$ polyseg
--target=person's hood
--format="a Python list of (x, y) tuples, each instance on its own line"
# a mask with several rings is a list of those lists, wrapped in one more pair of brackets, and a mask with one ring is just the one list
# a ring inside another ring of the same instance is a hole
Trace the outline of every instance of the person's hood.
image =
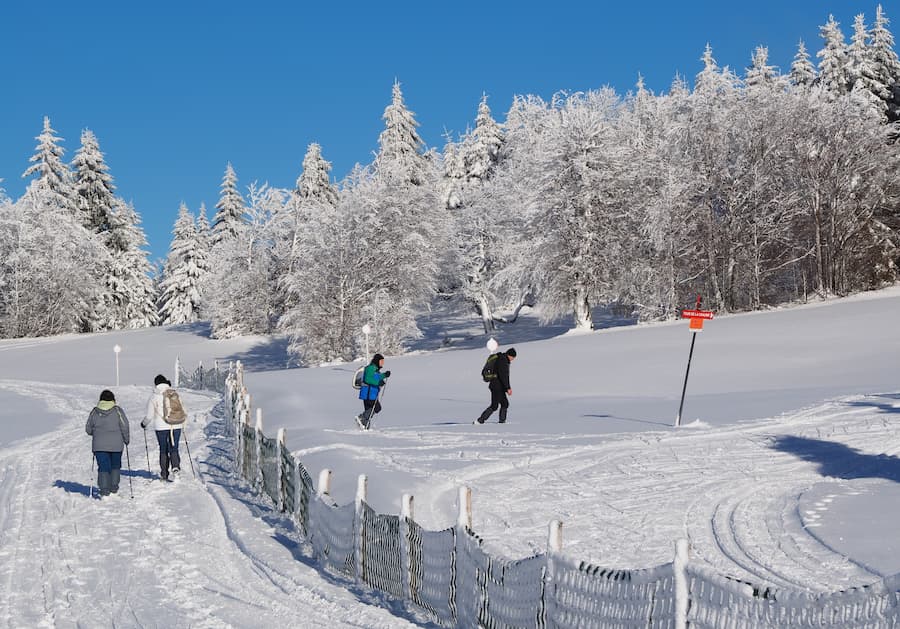
[(115, 402), (101, 401), (96, 405), (95, 410), (101, 415), (107, 415), (113, 412), (116, 405)]

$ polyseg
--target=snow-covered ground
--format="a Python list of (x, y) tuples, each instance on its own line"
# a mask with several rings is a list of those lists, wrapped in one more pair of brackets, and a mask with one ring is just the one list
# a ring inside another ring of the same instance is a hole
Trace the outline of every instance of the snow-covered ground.
[[(318, 570), (289, 525), (227, 474), (227, 452), (209, 393), (185, 394), (192, 417), (188, 430), (197, 478), (187, 470), (173, 487), (150, 480), (139, 421), (156, 372), (170, 375), (176, 354), (186, 365), (238, 357), (248, 366), (247, 383), (269, 436), (285, 426), (288, 446), (313, 475), (326, 466), (335, 472), (332, 494), (339, 504), (352, 501), (358, 473), (369, 474), (369, 503), (379, 511), (397, 513), (402, 493), (415, 494), (417, 520), (427, 528), (443, 528), (455, 522), (457, 486), (467, 484), (474, 493), (474, 526), (490, 551), (516, 558), (544, 548), (548, 521), (563, 520), (565, 554), (608, 567), (639, 568), (671, 561), (676, 538), (690, 539), (693, 559), (752, 582), (833, 591), (900, 571), (900, 545), (894, 531), (900, 503), (900, 438), (892, 428), (900, 413), (900, 288), (842, 300), (769, 312), (715, 318), (697, 338), (681, 429), (673, 429), (691, 337), (685, 322), (612, 328), (590, 334), (562, 335), (560, 327), (538, 328), (530, 316), (497, 332), (502, 348), (516, 344), (509, 424), (471, 425), (489, 398), (479, 376), (485, 341), (467, 321), (433, 319), (417, 353), (385, 360), (393, 373), (374, 432), (359, 433), (352, 421), (360, 406), (350, 385), (354, 365), (288, 369), (282, 339), (209, 340), (203, 325), (0, 343), (0, 626), (337, 626), (398, 627), (422, 620), (380, 597)], [(132, 422), (131, 475), (123, 478), (124, 498), (89, 500), (90, 447), (82, 425), (100, 390), (115, 383), (114, 344), (121, 344), (119, 400)]]

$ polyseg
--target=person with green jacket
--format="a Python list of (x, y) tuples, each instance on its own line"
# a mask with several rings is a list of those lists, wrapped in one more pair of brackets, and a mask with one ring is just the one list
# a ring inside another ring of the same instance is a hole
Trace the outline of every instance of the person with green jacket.
[(360, 388), (359, 397), (363, 402), (364, 410), (362, 414), (356, 416), (357, 423), (361, 429), (370, 429), (372, 415), (381, 412), (379, 397), (382, 387), (386, 384), (386, 380), (392, 373), (388, 370), (382, 374), (380, 371), (384, 364), (384, 356), (377, 352), (364, 370), (362, 387)]
[(124, 412), (116, 403), (114, 395), (110, 390), (101, 391), (99, 402), (90, 413), (85, 426), (86, 433), (92, 436), (92, 450), (97, 461), (98, 473), (98, 485), (101, 497), (117, 493), (119, 488), (122, 454), (122, 450), (130, 442), (130, 430), (128, 420)]

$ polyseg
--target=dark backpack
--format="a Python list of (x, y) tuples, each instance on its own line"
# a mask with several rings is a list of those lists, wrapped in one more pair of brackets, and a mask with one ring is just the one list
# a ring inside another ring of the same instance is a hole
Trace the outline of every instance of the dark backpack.
[(484, 382), (491, 382), (497, 378), (497, 360), (501, 353), (495, 353), (488, 357), (481, 371), (481, 375)]
[(183, 406), (177, 393), (174, 389), (168, 388), (163, 393), (163, 419), (167, 424), (176, 425), (183, 424), (186, 420), (187, 416)]

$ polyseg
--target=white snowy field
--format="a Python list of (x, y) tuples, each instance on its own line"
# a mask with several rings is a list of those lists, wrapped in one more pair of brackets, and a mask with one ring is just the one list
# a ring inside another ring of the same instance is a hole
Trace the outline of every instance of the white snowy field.
[[(894, 530), (900, 507), (900, 438), (893, 426), (900, 418), (900, 287), (847, 299), (777, 311), (715, 318), (697, 338), (681, 428), (673, 428), (691, 339), (686, 322), (614, 328), (593, 333), (545, 338), (560, 328), (537, 328), (530, 316), (496, 334), (502, 348), (516, 345), (509, 424), (471, 425), (489, 399), (478, 372), (487, 353), (475, 326), (455, 320), (430, 322), (420, 353), (385, 360), (392, 374), (373, 432), (359, 432), (351, 419), (361, 408), (350, 385), (354, 364), (288, 370), (281, 339), (252, 338), (221, 341), (207, 339), (202, 326), (0, 342), (0, 626), (244, 627), (272, 625), (398, 627), (421, 621), (399, 605), (319, 571), (287, 522), (227, 475), (228, 459), (211, 393), (189, 393), (184, 397), (193, 415), (188, 431), (197, 479), (188, 470), (170, 487), (150, 479), (139, 421), (156, 372), (171, 375), (175, 354), (187, 365), (240, 357), (250, 371), (245, 379), (269, 436), (285, 426), (288, 446), (314, 476), (325, 466), (335, 471), (332, 495), (340, 504), (352, 501), (358, 473), (369, 475), (369, 503), (379, 511), (397, 513), (402, 493), (415, 494), (416, 519), (427, 528), (443, 528), (456, 521), (456, 490), (461, 483), (473, 489), (474, 528), (491, 552), (518, 558), (544, 548), (548, 521), (562, 519), (565, 554), (608, 567), (641, 568), (670, 561), (678, 537), (690, 540), (693, 559), (755, 583), (832, 592), (900, 571), (900, 545)], [(115, 384), (114, 344), (120, 344), (120, 387), (113, 387), (135, 431), (130, 453), (134, 499), (123, 476), (124, 498), (89, 500), (90, 446), (82, 426), (101, 389)]]

